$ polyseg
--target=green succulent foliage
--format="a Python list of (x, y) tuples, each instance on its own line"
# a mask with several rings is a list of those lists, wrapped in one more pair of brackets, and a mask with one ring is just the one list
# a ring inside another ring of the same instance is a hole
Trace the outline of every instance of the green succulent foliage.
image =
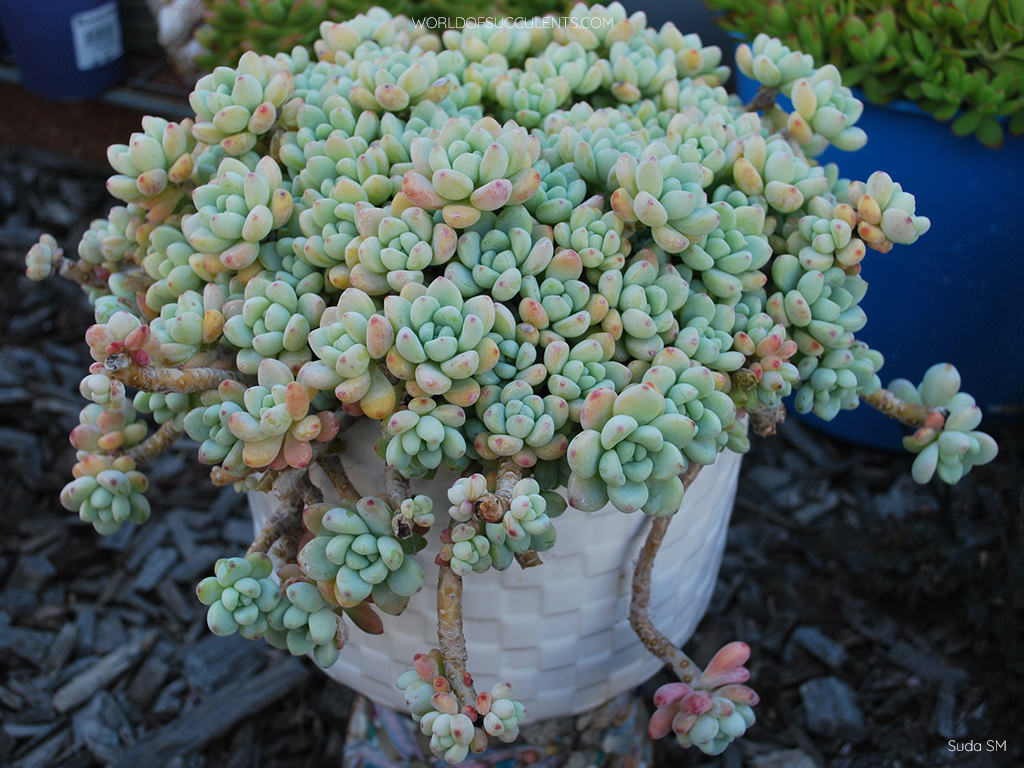
[(630, 249), (630, 242), (624, 235), (624, 222), (612, 211), (603, 211), (601, 207), (588, 205), (582, 206), (574, 206), (567, 221), (563, 220), (555, 224), (553, 232), (555, 243), (562, 248), (575, 250), (579, 255), (585, 269), (591, 270), (587, 276), (593, 279), (604, 271), (623, 268)]
[[(684, 471), (714, 462), (721, 450), (748, 451), (747, 413), (763, 417), (793, 394), (796, 408), (823, 416), (895, 394), (921, 426), (908, 440), (916, 479), (954, 481), (995, 456), (995, 443), (977, 429), (980, 413), (949, 370), (930, 371), (919, 388), (900, 382), (877, 397), (882, 356), (855, 337), (866, 322), (860, 264), (866, 253), (912, 243), (930, 227), (911, 194), (882, 171), (852, 182), (812, 159), (829, 144), (855, 150), (866, 138), (856, 124), (862, 108), (836, 70), (778, 39), (760, 37), (739, 52), (740, 69), (791, 98), (792, 114), (775, 107), (750, 110), (725, 91), (721, 52), (667, 24), (657, 31), (618, 4), (573, 7), (574, 24), (480, 25), (439, 33), (379, 8), (337, 24), (355, 8), (326, 0), (255, 0), (246, 4), (212, 2), (209, 23), (248, 52), (200, 80), (190, 98), (197, 120), (174, 124), (148, 117), (129, 143), (111, 148), (111, 191), (123, 202), (82, 236), (78, 263), (65, 260), (54, 238), (42, 237), (26, 258), (30, 278), (57, 271), (82, 279), (98, 319), (85, 336), (95, 363), (79, 387), (89, 403), (71, 437), (79, 460), (60, 500), (103, 534), (147, 518), (146, 478), (134, 465), (172, 431), (139, 448), (148, 430), (135, 409), (187, 433), (218, 480), (247, 488), (314, 461), (314, 442), (332, 442), (344, 416), (381, 422), (377, 453), (390, 470), (410, 479), (480, 468), (453, 483), (437, 561), (459, 576), (507, 567), (555, 544), (554, 519), (567, 502), (591, 512), (606, 506), (667, 518), (681, 507)], [(345, 640), (344, 614), (367, 631), (381, 631), (374, 609), (399, 614), (425, 578), (415, 558), (436, 516), (427, 496), (410, 496), (391, 506), (375, 498), (307, 506), (296, 562), (283, 563), (274, 577), (266, 555), (221, 560), (199, 590), (213, 632), (257, 637), (330, 666)], [(514, 740), (524, 711), (505, 683), (476, 698), (477, 721), (463, 713), (435, 653), (416, 656), (415, 669), (398, 681), (434, 755), (455, 763), (484, 748), (488, 736)], [(683, 743), (719, 752), (749, 725), (748, 711), (718, 703), (675, 730)], [(986, 110), (975, 127), (984, 135), (997, 115), (1018, 109), (1013, 84), (992, 80)], [(257, 40), (276, 40), (322, 21), (314, 48), (260, 56)], [(956, 1), (945, 14), (1014, 19), (1018, 5)], [(879, 10), (871, 47), (903, 39), (894, 11)], [(228, 367), (233, 377), (206, 392), (173, 393), (160, 380), (210, 382)], [(913, 30), (909, 38), (928, 65), (950, 53)], [(129, 400), (124, 381), (156, 383)], [(850, 40), (861, 36), (854, 22), (840, 19)], [(437, 15), (439, 2), (406, 7)], [(773, 0), (759, 14), (789, 13)]]
[(223, 266), (230, 270), (242, 270), (254, 264), (260, 255), (260, 245), (273, 231), (288, 222), (294, 210), (294, 200), (284, 183), (280, 167), (271, 157), (265, 156), (252, 169), (239, 159), (228, 157), (220, 162), (216, 175), (210, 182), (195, 189), (192, 196), (197, 212), (184, 217), (181, 230), (195, 251), (217, 257)]
[[(194, 55), (196, 65), (206, 72), (221, 66), (233, 66), (245, 52), (272, 54), (298, 46), (312, 47), (319, 35), (322, 23), (351, 20), (359, 14), (372, 13), (376, 3), (362, 0), (258, 0), (244, 4), (227, 0), (204, 0), (206, 12), (193, 37), (199, 49)], [(405, 14), (414, 19), (492, 16), (502, 14), (530, 17), (550, 12), (551, 5), (534, 0), (506, 0), (499, 6), (462, 3), (441, 3), (434, 0), (402, 0), (387, 4), (391, 14)], [(445, 32), (445, 45), (454, 50), (480, 50), (472, 44), (487, 46), (486, 50), (512, 54), (525, 47), (520, 36), (512, 45), (502, 42), (501, 29), (480, 24), (468, 30)], [(374, 18), (376, 25), (358, 29), (363, 39), (387, 41), (387, 36), (373, 33), (380, 22), (391, 21), (391, 16)]]
[(725, 751), (728, 746), (743, 735), (754, 723), (756, 719), (752, 707), (744, 703), (729, 702), (729, 715), (719, 714), (723, 708), (718, 702), (725, 697), (712, 696), (712, 708), (706, 713), (699, 715), (687, 733), (676, 736), (679, 744), (685, 748), (695, 746), (704, 753), (710, 755), (718, 755)]
[(242, 459), (244, 443), (232, 433), (228, 425), (230, 414), (244, 410), (245, 386), (239, 382), (228, 380), (220, 384), (217, 390), (204, 391), (199, 397), (199, 404), (186, 414), (183, 424), (187, 436), (199, 443), (198, 460), (204, 464), (219, 464), (226, 471), (236, 477), (243, 477), (248, 471)]
[(248, 639), (259, 638), (268, 631), (266, 616), (281, 600), (279, 585), (270, 577), (273, 570), (272, 562), (266, 554), (254, 553), (244, 557), (221, 558), (214, 566), (215, 575), (204, 578), (195, 589), (201, 602), (208, 606), (207, 623), (212, 632), (220, 636), (227, 636), (237, 632)]
[(477, 454), (483, 458), (492, 460), (506, 456), (513, 457), (521, 466), (532, 466), (540, 459), (549, 460), (557, 458), (564, 453), (568, 441), (560, 431), (568, 420), (569, 408), (565, 400), (554, 394), (543, 396), (535, 394), (533, 389), (527, 382), (515, 380), (500, 388), (494, 384), (484, 388), (476, 405), (476, 412), (484, 427), (484, 431), (477, 435), (474, 445)]
[(509, 301), (521, 293), (524, 277), (540, 275), (550, 264), (555, 251), (550, 237), (546, 236), (525, 207), (518, 206), (504, 208), (498, 216), (488, 215), (459, 236), (454, 258), (445, 269), (445, 276), (458, 286), (463, 295), (468, 297), (487, 292), (498, 302)]
[(745, 381), (740, 373), (733, 376), (731, 395), (734, 402), (748, 411), (777, 408), (800, 381), (800, 370), (788, 360), (795, 354), (798, 348), (796, 342), (787, 337), (786, 329), (765, 313), (760, 312), (747, 319), (742, 330), (734, 334), (734, 348), (746, 355), (747, 362), (743, 370), (751, 377)]
[(159, 424), (171, 423), (177, 430), (183, 430), (184, 419), (191, 410), (198, 405), (198, 398), (194, 395), (179, 393), (152, 393), (141, 391), (135, 395), (133, 402), (134, 406), (139, 412), (152, 414), (155, 421)]
[(607, 301), (611, 311), (604, 321), (604, 327), (619, 339), (621, 348), (616, 356), (621, 360), (650, 360), (679, 334), (679, 324), (675, 315), (686, 303), (689, 292), (689, 285), (671, 264), (660, 265), (651, 260), (637, 257), (624, 271), (608, 270), (602, 273), (598, 283), (598, 291)]
[(393, 346), (395, 333), (391, 323), (378, 309), (372, 298), (357, 288), (347, 288), (342, 294), (336, 306), (327, 309), (321, 314), (320, 327), (309, 332), (308, 343), (317, 359), (306, 364), (299, 370), (298, 381), (321, 391), (332, 391), (342, 403), (358, 403), (364, 412), (378, 418), (391, 413), (395, 406), (395, 392), (376, 362), (385, 358)]
[(689, 358), (714, 371), (728, 373), (739, 370), (747, 359), (742, 352), (733, 348), (734, 339), (732, 333), (735, 323), (735, 310), (732, 305), (717, 303), (707, 292), (694, 290), (695, 286), (691, 285), (691, 292), (676, 316), (680, 326), (680, 331), (673, 344)]
[(486, 745), (486, 736), (493, 736), (504, 742), (512, 742), (518, 737), (520, 721), (526, 713), (522, 703), (514, 699), (514, 688), (508, 683), (500, 683), (478, 695), (474, 705), (481, 718), (479, 726), (460, 710), (458, 700), (453, 693), (439, 652), (435, 649), (428, 654), (416, 654), (413, 667), (398, 677), (396, 686), (402, 693), (413, 719), (420, 727), (421, 732), (429, 738), (429, 748), (436, 757), (452, 764), (465, 760), (471, 750), (479, 753)]
[[(126, 401), (126, 389), (123, 383), (110, 377), (104, 372), (96, 372), (88, 375), (82, 379), (79, 385), (79, 391), (82, 397), (115, 413), (123, 411)], [(140, 408), (138, 402), (133, 402), (134, 407), (140, 412), (147, 412), (145, 408)]]
[(440, 210), (446, 223), (455, 228), (467, 228), (479, 221), (483, 212), (494, 211), (508, 205), (519, 205), (530, 199), (537, 191), (541, 181), (540, 173), (531, 166), (538, 158), (540, 149), (538, 137), (529, 134), (525, 128), (510, 122), (502, 126), (493, 118), (485, 118), (474, 123), (467, 119), (453, 118), (444, 123), (435, 139), (422, 136), (411, 139), (410, 150), (414, 169), (404, 176), (402, 190), (412, 203), (428, 210)]
[(54, 237), (44, 233), (35, 244), (31, 246), (26, 256), (26, 276), (33, 281), (42, 281), (52, 274), (54, 267), (62, 256), (62, 250)]
[(466, 423), (466, 415), (463, 409), (449, 403), (438, 404), (432, 397), (412, 398), (405, 407), (396, 411), (385, 424), (385, 445), (383, 453), (387, 463), (407, 477), (418, 477), (430, 475), (440, 466), (456, 472), (468, 465), (466, 441), (460, 429)]
[(423, 393), (432, 396), (442, 395), (451, 400), (468, 385), (476, 374), (485, 372), (497, 363), (498, 352), (494, 341), (487, 337), (493, 326), (495, 318), (494, 300), (488, 295), (480, 295), (464, 300), (456, 284), (444, 277), (438, 277), (426, 288), (418, 284), (406, 284), (401, 294), (388, 296), (384, 303), (384, 313), (394, 331), (394, 345), (387, 358), (388, 369), (398, 378), (414, 382)]
[(399, 513), (409, 525), (417, 526), (424, 529), (430, 528), (436, 520), (433, 510), (433, 502), (430, 497), (423, 495), (416, 495), (415, 497), (404, 499), (399, 507)]
[(198, 259), (193, 258), (195, 252), (179, 228), (165, 224), (154, 228), (149, 239), (149, 246), (141, 261), (142, 268), (153, 281), (146, 291), (145, 303), (153, 311), (159, 313), (164, 305), (173, 302), (186, 291), (204, 292), (204, 283), (215, 280), (214, 275), (203, 268)]
[(970, 395), (959, 391), (961, 379), (956, 368), (948, 363), (934, 365), (926, 371), (921, 383), (916, 387), (906, 379), (895, 380), (889, 384), (889, 390), (908, 403), (934, 409), (942, 409), (944, 416), (934, 423), (929, 419), (912, 434), (903, 439), (904, 448), (917, 455), (912, 467), (912, 476), (918, 483), (927, 483), (935, 474), (946, 483), (955, 483), (974, 466), (991, 461), (997, 454), (997, 445), (990, 436), (977, 430), (981, 420), (981, 412)]
[(567, 456), (572, 473), (569, 483), (569, 503), (574, 507), (588, 511), (600, 509), (610, 501), (620, 511), (630, 513), (641, 509), (651, 516), (665, 516), (677, 512), (683, 496), (683, 486), (679, 476), (689, 465), (681, 450), (697, 435), (697, 426), (693, 420), (681, 414), (668, 412), (665, 397), (655, 385), (646, 382), (628, 386), (620, 395), (609, 389), (596, 389), (588, 396), (581, 410), (581, 430), (569, 444)]
[[(292, 63), (247, 51), (238, 59), (237, 67), (220, 66), (198, 80), (195, 89), (190, 95), (190, 103), (196, 113), (197, 121), (193, 129), (194, 137), (208, 145), (217, 145), (230, 156), (241, 156), (253, 150), (261, 136), (272, 129), (278, 117), (278, 111), (294, 92), (295, 82), (290, 67), (282, 65)], [(299, 57), (298, 66), (302, 69), (310, 58), (300, 50), (292, 54)]]
[(308, 341), (311, 330), (317, 327), (326, 307), (322, 294), (324, 282), (322, 272), (310, 270), (301, 280), (292, 272), (265, 272), (249, 280), (246, 284), (241, 311), (227, 319), (223, 327), (225, 338), (239, 350), (236, 356), (236, 367), (244, 373), (255, 374), (262, 360), (271, 358), (279, 360), (293, 370), (297, 370), (312, 357)]
[(392, 216), (388, 210), (364, 207), (356, 215), (360, 235), (352, 239), (346, 250), (355, 256), (347, 261), (351, 267), (350, 278), (352, 286), (373, 295), (401, 290), (406, 283), (424, 284), (424, 269), (444, 265), (455, 254), (458, 236), (452, 228), (443, 222), (435, 222), (432, 216), (419, 207), (408, 208), (398, 216)]
[(287, 650), (294, 655), (312, 654), (317, 663), (324, 668), (331, 666), (337, 658), (342, 640), (341, 618), (322, 596), (317, 588), (307, 581), (295, 580), (281, 586), (272, 577), (273, 563), (265, 553), (252, 553), (244, 557), (221, 558), (215, 565), (214, 575), (203, 579), (197, 586), (196, 593), (202, 603), (208, 606), (207, 623), (213, 633), (224, 637), (237, 632), (248, 639), (264, 639), (272, 646)]
[[(354, 82), (349, 91), (348, 98), (356, 108), (377, 111), (400, 112), (422, 101), (438, 101), (449, 95), (458, 78), (453, 76), (465, 69), (466, 61), (460, 52), (451, 50), (438, 53), (431, 51), (421, 51), (414, 55), (403, 53), (389, 58), (385, 67), (375, 66), (373, 62), (362, 61), (357, 64), (354, 73)], [(472, 103), (479, 102), (478, 94), (463, 92), (465, 100)]]
[(184, 291), (176, 300), (165, 303), (159, 309), (159, 316), (150, 321), (149, 326), (153, 336), (159, 342), (161, 356), (166, 363), (173, 365), (197, 365), (214, 360), (224, 324), (223, 308), (227, 300), (226, 291), (216, 283), (207, 283), (201, 294), (192, 290)]
[(540, 344), (540, 332), (529, 323), (519, 322), (511, 310), (503, 303), (494, 304), (495, 310), (495, 322), (488, 336), (498, 348), (498, 361), (492, 369), (477, 374), (474, 378), (481, 386), (492, 385), (500, 385), (519, 380), (536, 387), (543, 382), (547, 375), (546, 369), (540, 358), (543, 354)]
[(1006, 131), (1018, 136), (1024, 129), (1024, 7), (1019, 2), (962, 0), (946, 3), (913, 2), (894, 4), (873, 0), (841, 3), (806, 0), (753, 3), (742, 0), (710, 0), (711, 9), (723, 12), (722, 24), (751, 38), (762, 32), (812, 56), (815, 62), (833, 64), (842, 72), (845, 84), (859, 88), (871, 103), (884, 103), (897, 99), (910, 100), (937, 119), (952, 122), (952, 131), (960, 136), (975, 135), (982, 143), (994, 148), (1001, 145)]
[(75, 479), (63, 487), (60, 496), (60, 502), (65, 509), (77, 513), (82, 520), (91, 524), (97, 532), (103, 535), (113, 534), (126, 522), (141, 524), (148, 520), (150, 513), (150, 505), (144, 494), (148, 487), (148, 481), (145, 475), (136, 469), (134, 461), (125, 456), (117, 457), (105, 456), (91, 453), (81, 457), (75, 468)]
[(393, 534), (392, 519), (395, 514), (382, 500), (368, 497), (336, 507), (321, 505), (307, 509), (304, 517), (307, 527), (315, 534), (298, 553), (298, 564), (306, 576), (327, 587), (341, 608), (354, 609), (372, 597), (373, 604), (386, 613), (397, 615), (403, 611), (410, 597), (422, 588), (424, 581), (423, 569), (412, 555), (426, 543), (420, 536), (400, 540)]
[(487, 536), (481, 534), (481, 524), (473, 522), (453, 525), (447, 532), (447, 541), (443, 540), (441, 551), (439, 556), (457, 576), (465, 576), (472, 572), (482, 573), (492, 566), (491, 551), (491, 543)]
[(93, 220), (90, 224), (90, 228), (84, 232), (78, 247), (79, 258), (92, 265), (116, 272), (125, 259), (131, 259), (139, 247), (131, 231), (138, 226), (138, 221), (146, 214), (136, 205), (129, 204), (129, 206), (114, 206), (105, 218)]
[(669, 347), (657, 355), (641, 381), (653, 385), (665, 395), (667, 413), (678, 413), (691, 420), (696, 430), (691, 439), (682, 446), (682, 452), (687, 461), (706, 465), (713, 462), (717, 453), (726, 447), (734, 448), (734, 437), (741, 440), (745, 429), (737, 418), (735, 404), (726, 393), (720, 390), (714, 372), (690, 360), (677, 348)]
[(612, 360), (608, 344), (601, 345), (600, 337), (590, 337), (571, 345), (564, 341), (551, 342), (544, 350), (543, 363), (547, 378), (546, 384), (549, 391), (567, 402), (572, 421), (578, 421), (580, 409), (585, 398), (597, 388), (607, 388), (620, 392), (629, 382), (632, 376), (630, 370), (622, 363)]
[(565, 511), (566, 503), (563, 497), (553, 492), (541, 492), (539, 483), (534, 478), (524, 478), (513, 487), (508, 511), (504, 515), (500, 523), (483, 523), (483, 530), (490, 543), (489, 553), (493, 567), (502, 571), (514, 562), (515, 555), (523, 553), (530, 549), (540, 553), (554, 546), (556, 539), (556, 531), (551, 519)]
[(329, 3), (319, 0), (300, 2), (293, 0), (262, 0), (244, 5), (228, 0), (206, 0), (204, 22), (195, 32), (195, 41), (202, 47), (196, 58), (196, 63), (208, 72), (219, 66), (233, 66), (244, 52), (274, 53), (280, 50), (288, 50), (297, 45), (310, 45), (315, 38), (318, 25), (332, 11), (337, 15), (344, 10), (346, 16), (366, 9), (369, 5), (332, 9), (331, 5), (351, 5), (336, 1)]
[(184, 192), (178, 186), (189, 180), (193, 173), (194, 161), (192, 153), (196, 143), (192, 133), (193, 124), (191, 120), (174, 123), (155, 116), (145, 116), (142, 120), (143, 132), (132, 134), (128, 144), (112, 144), (107, 151), (108, 160), (117, 174), (107, 179), (107, 187), (113, 196), (127, 203), (141, 202), (160, 197), (160, 203), (172, 211)]
[(577, 167), (570, 163), (564, 163), (553, 167), (544, 159), (536, 166), (541, 175), (541, 182), (536, 191), (526, 202), (526, 209), (544, 224), (555, 224), (568, 220), (574, 210), (581, 206), (587, 198), (587, 183)]
[(303, 580), (294, 580), (288, 584), (281, 599), (266, 617), (268, 628), (264, 637), (268, 643), (274, 647), (289, 651), (293, 655), (304, 655), (311, 654), (319, 666), (327, 668), (337, 660), (345, 635), (341, 617), (315, 586)]

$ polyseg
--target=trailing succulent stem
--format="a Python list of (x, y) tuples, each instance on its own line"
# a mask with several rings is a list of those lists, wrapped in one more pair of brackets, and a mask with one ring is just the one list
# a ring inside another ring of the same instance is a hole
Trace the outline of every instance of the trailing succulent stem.
[(862, 400), (883, 414), (908, 426), (917, 427), (924, 425), (929, 416), (934, 413), (941, 419), (943, 415), (940, 411), (930, 409), (922, 404), (909, 402), (901, 399), (890, 390), (884, 388), (872, 393), (860, 396)]
[(141, 443), (129, 449), (125, 454), (137, 463), (143, 463), (152, 459), (164, 452), (181, 436), (182, 430), (172, 422), (164, 422), (157, 431), (148, 437)]
[(392, 467), (388, 466), (385, 471), (385, 495), (388, 502), (394, 509), (400, 508), (403, 502), (410, 497), (410, 493), (409, 480)]
[(274, 512), (263, 524), (247, 550), (246, 555), (254, 553), (267, 553), (276, 542), (287, 534), (301, 528), (301, 510), (289, 506), (281, 505)]
[(629, 614), (630, 625), (649, 651), (670, 666), (673, 672), (684, 682), (690, 683), (700, 671), (691, 659), (668, 638), (656, 629), (649, 614), (651, 577), (654, 561), (662, 543), (671, 518), (655, 518), (650, 521), (648, 531), (634, 573), (632, 583), (632, 595)]
[[(629, 615), (631, 627), (651, 653), (664, 661), (683, 682), (690, 683), (699, 673), (699, 669), (690, 658), (655, 627), (649, 612), (651, 593), (651, 578), (654, 562), (663, 542), (671, 517), (652, 518), (635, 567), (631, 587), (631, 597)], [(682, 479), (684, 487), (688, 488), (696, 478), (701, 468), (699, 464), (691, 466)]]
[(110, 376), (128, 385), (144, 391), (158, 393), (197, 393), (216, 389), (221, 382), (232, 380), (237, 381), (244, 380), (245, 376), (234, 371), (210, 367), (187, 369), (182, 369), (138, 364), (129, 353), (118, 353), (108, 357), (103, 364)]
[(317, 463), (322, 468), (335, 489), (344, 501), (357, 501), (361, 496), (350, 480), (344, 467), (343, 455), (339, 453), (326, 453), (319, 458)]
[(472, 678), (466, 668), (468, 657), (462, 619), (462, 579), (451, 570), (450, 566), (442, 565), (439, 569), (437, 590), (438, 630), (438, 642), (445, 669), (453, 691), (457, 696), (461, 706), (472, 705), (476, 700), (477, 695), (473, 686)]
[[(681, 682), (660, 686), (654, 697), (656, 711), (650, 720), (649, 731), (652, 738), (660, 738), (672, 731), (682, 747), (695, 746), (707, 754), (718, 754), (755, 722), (752, 706), (758, 703), (758, 695), (744, 684), (750, 677), (744, 665), (750, 654), (749, 646), (740, 642), (733, 642), (723, 647), (703, 670), (686, 654), (655, 628), (649, 614), (651, 571), (671, 519), (665, 517), (652, 519), (634, 571), (630, 609), (630, 624), (649, 651), (665, 662)], [(687, 473), (683, 483), (688, 487), (698, 475), (696, 471)]]

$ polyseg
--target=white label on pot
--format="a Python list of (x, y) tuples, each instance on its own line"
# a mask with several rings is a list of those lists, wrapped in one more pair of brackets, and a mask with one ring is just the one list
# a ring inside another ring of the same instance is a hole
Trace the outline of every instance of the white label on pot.
[(80, 71), (87, 71), (104, 65), (118, 58), (123, 54), (122, 37), (116, 0), (112, 0), (97, 7), (71, 16), (71, 27), (76, 66)]

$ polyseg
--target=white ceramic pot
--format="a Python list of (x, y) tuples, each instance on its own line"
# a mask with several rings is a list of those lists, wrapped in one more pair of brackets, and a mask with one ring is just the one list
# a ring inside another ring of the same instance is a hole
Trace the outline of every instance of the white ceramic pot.
[[(514, 684), (517, 698), (525, 702), (527, 722), (588, 711), (653, 676), (663, 664), (646, 650), (628, 624), (631, 573), (646, 530), (644, 514), (625, 515), (610, 506), (588, 514), (570, 508), (556, 520), (557, 543), (542, 555), (543, 565), (524, 570), (513, 564), (507, 571), (471, 574), (464, 579), (464, 624), (471, 670), (480, 691), (506, 679)], [(680, 510), (670, 525), (652, 575), (652, 614), (658, 628), (680, 645), (690, 637), (708, 605), (719, 570), (742, 457), (726, 450), (714, 465), (703, 470), (686, 494)], [(426, 587), (410, 599), (407, 610), (399, 617), (382, 614), (386, 632), (374, 637), (351, 627), (349, 642), (327, 674), (389, 709), (407, 710), (394, 680), (410, 666), (414, 655), (437, 646), (435, 589), (437, 569), (433, 562), (441, 525), (434, 525), (427, 549), (417, 555), (426, 573)], [(347, 435), (347, 470), (356, 488), (365, 495), (384, 492), (383, 462), (372, 451), (379, 427), (364, 419)], [(446, 491), (456, 476), (440, 472), (432, 481), (413, 481), (413, 491), (432, 496), (440, 522), (448, 506)], [(274, 509), (277, 499), (262, 493), (249, 494), (255, 526), (259, 527)], [(328, 502), (337, 499), (315, 471), (312, 479), (325, 489)]]

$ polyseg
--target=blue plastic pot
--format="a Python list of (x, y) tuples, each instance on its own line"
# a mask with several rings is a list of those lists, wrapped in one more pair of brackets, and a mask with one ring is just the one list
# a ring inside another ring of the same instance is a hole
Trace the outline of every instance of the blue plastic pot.
[(15, 56), (25, 87), (52, 100), (63, 101), (82, 99), (98, 95), (123, 78), (123, 44), (116, 0), (47, 0), (43, 2), (26, 2), (22, 0), (0, 0), (0, 14), (3, 18), (5, 36)]
[[(896, 246), (888, 255), (869, 250), (861, 272), (871, 286), (862, 304), (869, 322), (857, 335), (885, 355), (886, 363), (880, 374), (883, 383), (900, 376), (917, 382), (933, 362), (953, 362), (961, 373), (964, 390), (974, 395), (987, 414), (1020, 413), (1024, 403), (1024, 381), (1019, 372), (1019, 352), (1009, 344), (1010, 333), (1017, 333), (1024, 281), (1024, 246), (1021, 239), (1021, 190), (1024, 183), (1024, 137), (1008, 138), (1000, 150), (987, 149), (972, 137), (962, 138), (911, 103), (900, 102), (878, 107), (858, 96), (866, 105), (858, 124), (868, 133), (869, 141), (863, 150), (849, 154), (830, 147), (819, 160), (838, 163), (841, 177), (864, 180), (875, 170), (884, 170), (917, 198), (917, 212), (930, 218), (931, 229), (910, 247)], [(865, 406), (853, 412), (841, 412), (832, 423), (807, 417), (830, 434), (887, 449), (897, 447), (905, 429)], [(757, 84), (737, 71), (737, 92), (746, 102), (756, 93)]]

